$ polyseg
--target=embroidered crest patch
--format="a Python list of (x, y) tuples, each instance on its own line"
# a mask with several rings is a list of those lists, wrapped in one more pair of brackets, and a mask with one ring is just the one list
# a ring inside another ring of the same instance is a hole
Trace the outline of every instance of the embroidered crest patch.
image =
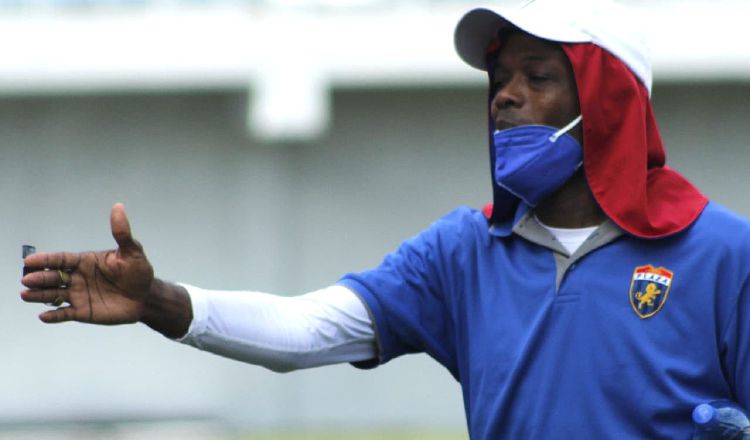
[(635, 312), (640, 318), (645, 319), (654, 315), (660, 311), (666, 302), (674, 273), (663, 267), (656, 268), (651, 264), (637, 267), (634, 272), (629, 294), (631, 306)]

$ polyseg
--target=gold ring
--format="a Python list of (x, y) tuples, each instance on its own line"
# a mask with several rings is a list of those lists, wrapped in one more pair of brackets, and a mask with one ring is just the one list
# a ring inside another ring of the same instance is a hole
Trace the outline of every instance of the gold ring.
[(65, 302), (63, 298), (62, 297), (58, 297), (50, 304), (53, 306), (58, 307), (62, 305)]
[(71, 275), (69, 273), (59, 270), (57, 271), (61, 279), (61, 285), (64, 286), (68, 286), (70, 283), (72, 279)]

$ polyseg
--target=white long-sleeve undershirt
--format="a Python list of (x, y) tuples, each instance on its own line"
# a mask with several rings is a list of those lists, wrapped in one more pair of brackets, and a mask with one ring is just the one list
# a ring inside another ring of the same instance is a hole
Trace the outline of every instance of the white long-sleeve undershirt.
[[(283, 297), (260, 292), (207, 290), (183, 284), (190, 296), (193, 310), (193, 318), (188, 333), (178, 341), (219, 355), (258, 365), (280, 372), (346, 362), (368, 361), (377, 358), (374, 325), (361, 299), (348, 288), (337, 285), (295, 297)], [(596, 228), (560, 229), (544, 225), (572, 254)]]
[(223, 356), (262, 366), (277, 372), (284, 372), (336, 363), (366, 361), (377, 357), (373, 325), (370, 317), (360, 298), (349, 289), (336, 285), (295, 297), (283, 297), (260, 292), (232, 291), (214, 291), (183, 284), (190, 296), (193, 310), (193, 319), (187, 334), (177, 341)]

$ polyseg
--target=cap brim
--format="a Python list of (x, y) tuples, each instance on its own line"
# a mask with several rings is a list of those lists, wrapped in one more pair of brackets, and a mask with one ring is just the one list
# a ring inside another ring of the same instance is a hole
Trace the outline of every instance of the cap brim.
[(556, 19), (556, 17), (527, 13), (525, 9), (498, 12), (485, 8), (477, 8), (466, 13), (457, 24), (454, 35), (454, 43), (456, 51), (462, 60), (473, 67), (482, 70), (486, 70), (486, 52), (490, 44), (497, 36), (500, 30), (508, 28), (516, 28), (542, 39), (558, 42), (571, 43), (579, 43), (592, 42), (592, 37), (576, 28), (565, 24)]

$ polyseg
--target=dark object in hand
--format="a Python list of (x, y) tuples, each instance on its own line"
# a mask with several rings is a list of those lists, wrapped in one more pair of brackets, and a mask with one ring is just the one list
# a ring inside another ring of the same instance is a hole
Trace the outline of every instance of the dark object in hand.
[[(23, 245), (22, 248), (22, 258), (25, 258), (24, 259), (28, 256), (36, 252), (36, 250), (35, 246), (29, 245)], [(34, 272), (28, 268), (24, 266), (23, 269), (23, 273), (24, 277), (27, 273)]]

